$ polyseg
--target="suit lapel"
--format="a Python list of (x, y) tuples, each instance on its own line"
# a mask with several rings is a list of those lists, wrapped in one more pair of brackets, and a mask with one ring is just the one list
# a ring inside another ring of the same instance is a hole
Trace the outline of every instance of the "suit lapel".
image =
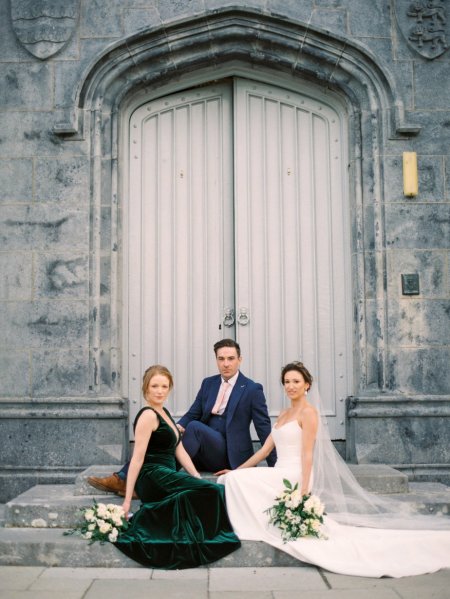
[(205, 407), (205, 414), (209, 416), (217, 398), (218, 393), (221, 385), (221, 376), (217, 375), (211, 385), (209, 394), (208, 395)]
[(239, 375), (235, 385), (234, 386), (231, 395), (229, 399), (227, 410), (227, 422), (231, 420), (238, 404), (246, 387), (247, 381), (246, 377), (239, 372)]

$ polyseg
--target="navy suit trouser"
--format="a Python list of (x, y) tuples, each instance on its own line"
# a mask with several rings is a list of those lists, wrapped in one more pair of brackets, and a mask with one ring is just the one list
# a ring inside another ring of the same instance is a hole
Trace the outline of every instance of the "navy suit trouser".
[(188, 423), (182, 438), (183, 445), (198, 470), (213, 472), (226, 468), (230, 468), (227, 455), (226, 439), (224, 434), (216, 427), (214, 421), (207, 424), (195, 420)]

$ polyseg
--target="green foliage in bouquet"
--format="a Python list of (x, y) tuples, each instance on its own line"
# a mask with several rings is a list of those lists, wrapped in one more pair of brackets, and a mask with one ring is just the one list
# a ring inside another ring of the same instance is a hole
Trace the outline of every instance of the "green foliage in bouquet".
[(89, 545), (96, 541), (101, 543), (108, 542), (114, 543), (117, 540), (119, 532), (126, 530), (129, 525), (122, 507), (114, 504), (97, 503), (94, 499), (92, 508), (84, 508), (80, 510), (82, 514), (82, 520), (80, 525), (63, 533), (63, 534), (68, 535), (76, 534), (89, 541)]
[(285, 542), (297, 539), (301, 537), (312, 536), (322, 539), (327, 538), (322, 529), (324, 509), (324, 506), (316, 495), (302, 495), (298, 487), (298, 482), (293, 487), (289, 480), (283, 479), (285, 490), (276, 497), (276, 503), (265, 511), (269, 516), (269, 522), (280, 529), (283, 541)]

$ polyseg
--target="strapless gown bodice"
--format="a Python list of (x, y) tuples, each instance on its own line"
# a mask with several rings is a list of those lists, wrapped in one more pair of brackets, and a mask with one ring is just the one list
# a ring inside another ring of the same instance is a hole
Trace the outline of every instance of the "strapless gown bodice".
[(301, 468), (301, 455), (302, 431), (297, 421), (293, 420), (287, 422), (281, 426), (272, 428), (272, 436), (276, 445), (277, 451), (277, 460), (275, 468), (296, 467)]

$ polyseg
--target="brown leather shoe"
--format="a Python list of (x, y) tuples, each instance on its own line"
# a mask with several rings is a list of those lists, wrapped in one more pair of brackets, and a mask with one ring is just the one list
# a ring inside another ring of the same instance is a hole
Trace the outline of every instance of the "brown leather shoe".
[[(126, 489), (126, 481), (120, 478), (117, 473), (113, 473), (113, 474), (107, 477), (101, 478), (92, 476), (88, 477), (87, 482), (96, 489), (104, 492), (113, 493), (122, 497), (126, 496), (125, 495)], [(138, 499), (136, 492), (133, 492), (132, 499)]]

